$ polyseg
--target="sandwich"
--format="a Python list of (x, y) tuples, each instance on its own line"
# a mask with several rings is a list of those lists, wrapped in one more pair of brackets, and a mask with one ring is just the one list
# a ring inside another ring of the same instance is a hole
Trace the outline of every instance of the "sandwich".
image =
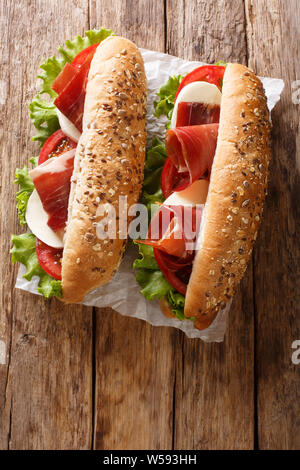
[(264, 89), (258, 77), (244, 65), (219, 63), (212, 66), (199, 67), (184, 77), (180, 76), (171, 77), (158, 93), (159, 100), (154, 103), (156, 117), (167, 116), (167, 129), (164, 143), (156, 137), (147, 153), (142, 199), (149, 208), (156, 205), (146, 236), (136, 240), (139, 250), (139, 255), (133, 265), (141, 291), (147, 300), (159, 299), (162, 311), (166, 316), (194, 322), (195, 328), (202, 330), (210, 326), (218, 314), (231, 299), (246, 270), (262, 217), (264, 199), (267, 191), (268, 168), (271, 150), (269, 113)]
[[(39, 134), (33, 138), (42, 144), (39, 156), (31, 159), (32, 169), (25, 168), (16, 170), (16, 183), (21, 186), (17, 194), (17, 206), (21, 225), (27, 225), (29, 230), (25, 233), (12, 236), (12, 262), (20, 261), (25, 266), (24, 277), (29, 280), (38, 275), (38, 291), (46, 297), (56, 296), (68, 303), (79, 302), (91, 290), (108, 282), (115, 274), (121, 261), (127, 242), (127, 235), (108, 240), (97, 237), (98, 207), (109, 203), (119, 213), (119, 196), (127, 197), (128, 207), (138, 201), (143, 180), (146, 137), (145, 125), (146, 117), (146, 81), (143, 60), (137, 46), (127, 39), (113, 35), (111, 30), (89, 30), (83, 38), (79, 36), (72, 41), (67, 41), (65, 48), (58, 48), (61, 56), (48, 59), (41, 66), (42, 72), (39, 76), (42, 80), (41, 90), (30, 105), (31, 118)], [(40, 96), (48, 93), (48, 101)]]

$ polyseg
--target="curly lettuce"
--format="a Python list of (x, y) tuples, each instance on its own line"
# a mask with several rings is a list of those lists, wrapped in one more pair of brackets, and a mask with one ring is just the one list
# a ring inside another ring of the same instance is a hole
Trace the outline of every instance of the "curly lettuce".
[(182, 320), (191, 319), (184, 316), (184, 309), (185, 297), (174, 289), (162, 273), (157, 264), (152, 247), (142, 244), (137, 243), (139, 250), (139, 258), (135, 259), (132, 267), (137, 270), (136, 279), (141, 288), (142, 295), (148, 300), (161, 299), (165, 296), (173, 314), (177, 319)]
[(158, 93), (159, 100), (154, 102), (154, 107), (155, 111), (154, 115), (158, 118), (163, 115), (167, 117), (168, 121), (166, 125), (167, 130), (169, 128), (173, 110), (176, 93), (179, 86), (183, 78), (184, 77), (181, 75), (171, 77), (170, 76), (166, 84), (161, 87)]
[(27, 205), (29, 198), (33, 191), (34, 185), (29, 175), (28, 167), (27, 169), (26, 165), (23, 169), (16, 169), (15, 175), (15, 179), (14, 183), (19, 185), (20, 188), (16, 195), (18, 216), (20, 223), (22, 226), (26, 224), (26, 220), (25, 217)]
[(25, 233), (20, 235), (13, 235), (11, 239), (13, 246), (10, 251), (12, 260), (13, 263), (18, 262), (22, 263), (26, 268), (26, 272), (22, 277), (30, 281), (35, 276), (39, 276), (38, 290), (45, 298), (49, 298), (53, 296), (60, 297), (62, 296), (62, 292), (61, 281), (54, 279), (43, 270), (38, 261), (35, 248), (36, 238), (32, 233)]

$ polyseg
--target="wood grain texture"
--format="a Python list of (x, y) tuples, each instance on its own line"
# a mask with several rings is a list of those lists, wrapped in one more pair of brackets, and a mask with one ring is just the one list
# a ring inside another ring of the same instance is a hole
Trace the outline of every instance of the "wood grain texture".
[[(98, 449), (171, 449), (172, 443), (173, 390), (174, 376), (174, 356), (173, 339), (178, 333), (170, 328), (156, 328), (136, 319), (124, 318), (111, 310), (97, 310), (95, 343), (96, 375), (95, 420), (94, 447)], [(143, 0), (138, 2), (118, 0), (110, 2), (104, 1), (90, 2), (91, 27), (102, 25), (111, 27), (116, 34), (123, 35), (132, 40), (140, 47), (164, 51), (164, 1)]]
[[(190, 340), (182, 336), (178, 348), (182, 350), (182, 355), (177, 355), (175, 392), (176, 396), (174, 421), (175, 425), (175, 449), (251, 449), (254, 445), (254, 352), (253, 343), (254, 321), (252, 295), (252, 269), (251, 264), (235, 296), (229, 316), (225, 341), (221, 344), (206, 344), (197, 340)], [(213, 63), (219, 60), (246, 62), (246, 49), (244, 6), (243, 0), (225, 1), (171, 1), (167, 1), (167, 47), (169, 53), (190, 59), (199, 60)]]
[[(298, 231), (299, 219), (299, 105), (292, 102), (300, 98), (291, 84), (300, 78), (299, 36), (300, 8), (298, 0), (131, 0), (33, 0), (5, 0), (0, 3), (1, 30), (0, 105), (0, 197), (1, 224), (0, 277), (0, 339), (6, 346), (6, 364), (0, 364), (0, 449), (173, 449), (252, 449), (255, 445), (264, 449), (299, 449), (300, 408), (299, 365), (291, 364), (292, 342), (300, 338), (299, 301), (299, 274), (300, 248)], [(188, 339), (181, 333), (170, 328), (155, 328), (139, 320), (123, 317), (109, 309), (96, 310), (62, 305), (57, 299), (46, 302), (41, 298), (14, 289), (17, 267), (13, 268), (9, 261), (10, 235), (21, 231), (16, 219), (14, 177), (14, 168), (26, 164), (38, 147), (29, 140), (34, 131), (28, 117), (28, 105), (36, 91), (36, 75), (42, 59), (52, 55), (60, 43), (91, 28), (106, 26), (136, 42), (139, 46), (171, 53), (187, 59), (199, 59), (212, 63), (220, 59), (248, 63), (258, 74), (284, 78), (286, 85), (282, 100), (273, 113), (273, 160), (270, 176), (270, 189), (263, 222), (251, 264), (233, 302), (224, 343), (210, 344)]]
[[(2, 107), (1, 112), (2, 131), (1, 148), (1, 288), (0, 339), (5, 341), (8, 353), (6, 365), (0, 365), (0, 448), (23, 449), (90, 448), (92, 429), (91, 417), (92, 411), (92, 371), (91, 367), (92, 345), (92, 324), (91, 309), (76, 307), (65, 307), (57, 300), (46, 302), (41, 298), (14, 289), (17, 266), (13, 269), (9, 259), (10, 235), (22, 230), (17, 223), (15, 204), (14, 169), (27, 163), (30, 157), (38, 152), (38, 146), (29, 140), (33, 132), (28, 114), (28, 105), (36, 91), (36, 75), (43, 58), (52, 55), (60, 42), (88, 29), (88, 13), (85, 1), (73, 3), (66, 10), (66, 1), (28, 1), (18, 2), (1, 2), (1, 17), (3, 26), (1, 44), (3, 48), (1, 78)], [(61, 17), (66, 18), (62, 23), (56, 20)]]
[(285, 82), (285, 89), (280, 102), (272, 113), (273, 127), (273, 157), (270, 172), (269, 194), (265, 209), (263, 222), (255, 251), (255, 282), (254, 291), (257, 317), (256, 334), (257, 342), (258, 444), (261, 449), (300, 449), (300, 366), (292, 363), (292, 341), (300, 339), (300, 317), (299, 313), (300, 293), (300, 244), (299, 229), (300, 213), (299, 209), (300, 169), (299, 97), (293, 96), (297, 90), (292, 88), (293, 81), (300, 79), (299, 25), (300, 21), (300, 3), (296, 0), (286, 2), (282, 0), (246, 0), (249, 63), (261, 76), (282, 77)]

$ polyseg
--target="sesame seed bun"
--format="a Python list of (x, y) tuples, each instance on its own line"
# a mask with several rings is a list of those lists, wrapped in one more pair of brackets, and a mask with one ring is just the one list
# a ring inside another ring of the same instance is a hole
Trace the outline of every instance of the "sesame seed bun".
[(114, 206), (117, 217), (119, 213), (119, 196), (127, 196), (128, 207), (138, 201), (143, 180), (146, 137), (145, 125), (146, 115), (146, 81), (143, 60), (137, 46), (128, 40), (114, 35), (102, 42), (97, 49), (91, 64), (88, 78), (83, 119), (83, 131), (76, 150), (69, 202), (69, 209), (62, 263), (62, 284), (63, 300), (67, 302), (80, 302), (87, 292), (108, 282), (117, 270), (127, 243), (127, 232), (124, 239), (119, 238), (102, 240), (97, 237), (96, 226), (99, 219), (96, 213), (100, 204), (110, 203)]
[(261, 218), (267, 185), (268, 168), (270, 157), (270, 125), (266, 97), (261, 82), (251, 70), (241, 64), (227, 64), (223, 83), (218, 140), (212, 170), (207, 200), (198, 241), (198, 248), (186, 294), (185, 313), (186, 317), (197, 317), (194, 324), (197, 329), (207, 328), (212, 322), (220, 309), (224, 307), (231, 297), (244, 274), (253, 248)]

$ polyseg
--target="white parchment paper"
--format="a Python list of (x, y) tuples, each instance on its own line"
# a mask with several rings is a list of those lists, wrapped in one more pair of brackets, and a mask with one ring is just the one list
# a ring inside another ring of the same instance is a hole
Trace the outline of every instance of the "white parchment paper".
[[(189, 338), (199, 338), (208, 342), (223, 342), (226, 325), (226, 319), (230, 309), (231, 301), (227, 304), (226, 308), (220, 312), (210, 327), (202, 331), (196, 330), (191, 321), (183, 321), (167, 318), (161, 313), (158, 301), (147, 301), (140, 293), (140, 288), (136, 281), (135, 274), (131, 267), (134, 260), (137, 256), (137, 248), (130, 245), (127, 249), (119, 270), (113, 279), (106, 285), (90, 292), (83, 300), (84, 305), (99, 307), (110, 307), (123, 315), (142, 319), (156, 326), (171, 326), (182, 330)], [(170, 75), (186, 74), (198, 66), (203, 65), (203, 62), (189, 61), (165, 54), (149, 50), (141, 49), (144, 60), (148, 84), (147, 127), (149, 145), (154, 136), (164, 137), (165, 129), (165, 118), (158, 119), (154, 117), (153, 101), (157, 98), (156, 94), (162, 84), (166, 83)], [(269, 110), (271, 111), (280, 98), (284, 85), (282, 79), (261, 78), (267, 96)], [(26, 268), (21, 264), (15, 287), (37, 294), (38, 278), (33, 278), (30, 282), (22, 278)]]

